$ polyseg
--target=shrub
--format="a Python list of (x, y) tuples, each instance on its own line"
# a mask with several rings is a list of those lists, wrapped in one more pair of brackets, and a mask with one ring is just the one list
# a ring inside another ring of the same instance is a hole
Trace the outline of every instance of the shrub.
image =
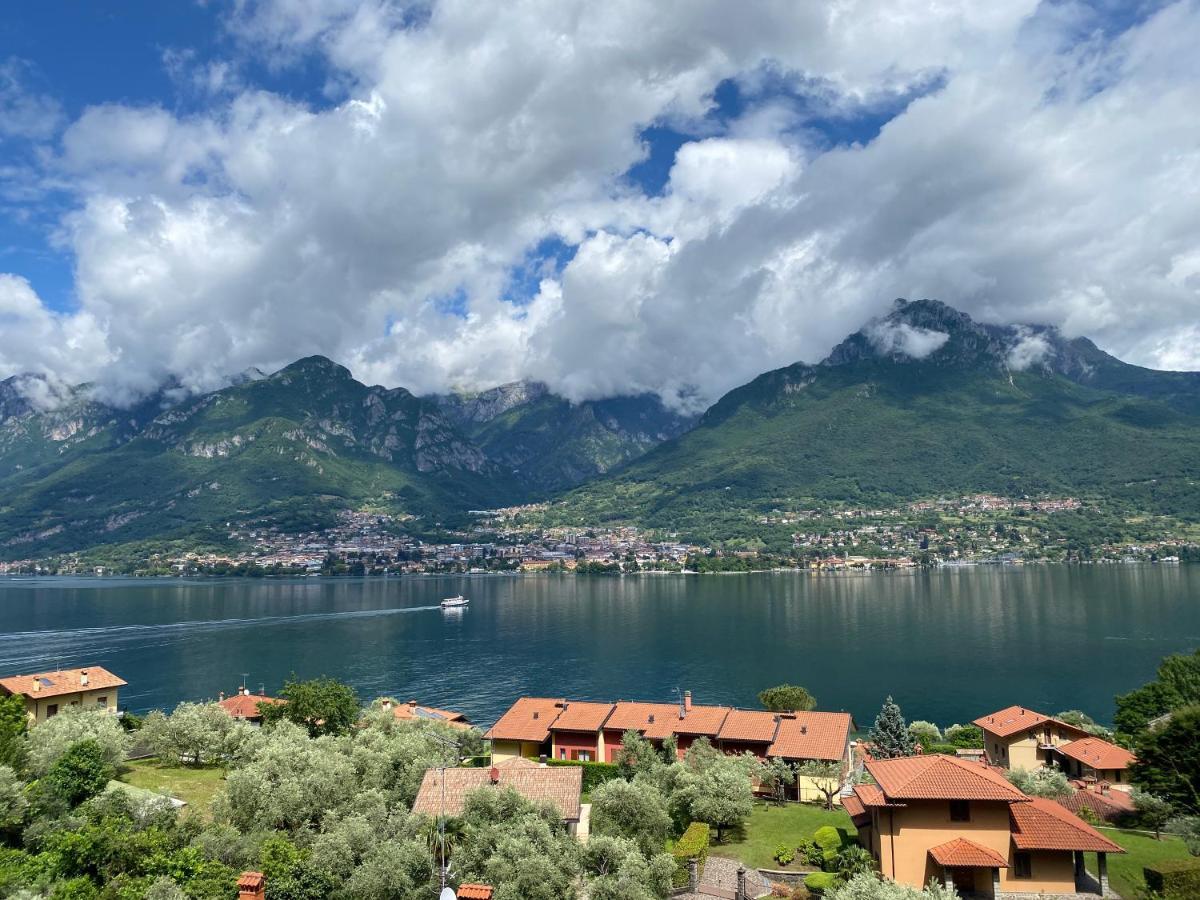
[(926, 754), (939, 754), (955, 756), (958, 748), (956, 745), (948, 743), (931, 743), (925, 749)]
[(793, 849), (784, 844), (778, 846), (773, 858), (782, 865), (787, 866), (796, 858)]
[(615, 763), (593, 762), (588, 762), (573, 760), (562, 760), (548, 759), (547, 764), (551, 766), (573, 766), (582, 768), (582, 790), (586, 793), (591, 793), (602, 784), (610, 780), (621, 777), (620, 769)]
[(1090, 825), (1096, 826), (1105, 824), (1098, 815), (1092, 808), (1082, 805), (1076, 814), (1081, 820)]
[(816, 829), (813, 835), (813, 843), (823, 851), (836, 850), (840, 849), (843, 842), (842, 834), (839, 830), (832, 826), (827, 825)]
[(804, 886), (810, 893), (821, 894), (835, 885), (838, 877), (833, 873), (825, 872), (813, 873), (805, 877), (804, 882)]
[(694, 858), (698, 860), (699, 869), (702, 874), (705, 866), (710, 839), (711, 828), (707, 823), (692, 822), (676, 842), (672, 852), (676, 862), (675, 882), (677, 886), (686, 885), (688, 877), (688, 861)]
[(1165, 860), (1144, 869), (1144, 876), (1148, 889), (1162, 896), (1164, 900), (1189, 900), (1200, 896), (1200, 861), (1192, 860)]

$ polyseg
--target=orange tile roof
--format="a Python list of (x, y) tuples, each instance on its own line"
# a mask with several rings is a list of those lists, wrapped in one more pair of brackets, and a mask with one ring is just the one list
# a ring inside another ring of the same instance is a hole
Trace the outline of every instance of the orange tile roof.
[[(0, 679), (0, 687), (10, 694), (17, 694), (32, 698), (52, 697), (88, 691), (124, 687), (127, 682), (100, 666), (90, 666), (81, 668), (12, 676)], [(81, 684), (82, 675), (87, 672), (88, 682), (86, 686)], [(35, 684), (41, 685), (35, 690)]]
[(238, 719), (257, 719), (262, 717), (258, 709), (258, 704), (266, 704), (270, 705), (285, 704), (285, 700), (259, 695), (239, 693), (218, 701), (218, 705), (231, 716)]
[(960, 837), (931, 848), (928, 853), (942, 866), (959, 867), (1008, 868), (1006, 859), (996, 851), (965, 838)]
[(1012, 839), (1017, 848), (1023, 850), (1064, 850), (1119, 853), (1125, 852), (1121, 847), (1108, 839), (1055, 801), (1043, 798), (1030, 798), (1024, 803), (1015, 803), (1010, 806), (1010, 815), (1012, 822)]
[(898, 808), (906, 805), (901, 803), (891, 803), (877, 784), (861, 784), (853, 787), (853, 793), (865, 808)]
[(613, 704), (582, 701), (569, 701), (556, 721), (553, 726), (553, 730), (564, 730), (590, 732), (596, 732), (600, 730), (613, 710)]
[(489, 885), (471, 883), (461, 885), (456, 892), (457, 900), (490, 900), (493, 896), (493, 888)]
[(1136, 761), (1135, 755), (1126, 749), (1096, 737), (1088, 737), (1057, 747), (1057, 752), (1098, 770), (1124, 770)]
[(1052, 717), (1015, 705), (977, 719), (973, 723), (986, 731), (1001, 737), (1007, 737), (1047, 722), (1052, 722), (1060, 727), (1083, 735), (1087, 732)]
[(618, 701), (605, 726), (607, 729), (640, 731), (649, 739), (663, 739), (673, 734), (693, 736), (707, 736), (715, 738), (719, 733), (730, 708), (722, 707), (693, 705), (690, 711), (681, 719), (679, 704)]
[[(501, 789), (510, 787), (527, 799), (539, 804), (549, 802), (558, 808), (565, 822), (579, 821), (581, 809), (582, 766), (541, 766), (526, 760), (520, 762), (512, 761), (495, 767), (498, 780), (495, 786)], [(448, 816), (461, 815), (467, 795), (476, 790), (492, 787), (491, 770), (486, 768), (452, 768), (445, 770), (444, 808)], [(428, 769), (425, 774), (412, 809), (412, 813), (438, 817), (443, 809), (442, 774), (441, 769)]]
[(488, 739), (529, 741), (539, 743), (548, 739), (550, 729), (562, 711), (563, 699), (521, 697), (514, 703), (485, 735)]
[(792, 714), (784, 714), (780, 721), (777, 736), (766, 754), (770, 757), (780, 757), (789, 759), (822, 760), (832, 761), (842, 759), (845, 754), (852, 722), (850, 713), (830, 712), (800, 711)]
[(1133, 814), (1136, 810), (1129, 794), (1123, 791), (1111, 790), (1107, 793), (1100, 793), (1085, 786), (1068, 796), (1055, 800), (1062, 806), (1076, 815), (1086, 806), (1101, 819), (1108, 822), (1116, 822)]
[(729, 741), (739, 741), (763, 743), (773, 743), (779, 727), (780, 714), (768, 711), (756, 710), (732, 709), (727, 715), (718, 735), (718, 740)]
[(262, 886), (265, 881), (265, 877), (263, 873), (254, 871), (247, 871), (242, 873), (238, 880), (236, 885), (239, 889), (256, 890)]
[(436, 721), (457, 728), (469, 728), (470, 724), (466, 717), (461, 713), (420, 705), (413, 699), (405, 703), (392, 705), (394, 717), (398, 720), (408, 721), (415, 720)]
[(865, 806), (859, 797), (856, 794), (852, 793), (842, 798), (842, 806), (852, 820), (857, 820), (861, 818), (868, 817), (868, 812)]
[(934, 754), (926, 756), (867, 761), (865, 766), (889, 800), (944, 799), (1022, 801), (1027, 797), (998, 773), (978, 763), (964, 761), (952, 756)]

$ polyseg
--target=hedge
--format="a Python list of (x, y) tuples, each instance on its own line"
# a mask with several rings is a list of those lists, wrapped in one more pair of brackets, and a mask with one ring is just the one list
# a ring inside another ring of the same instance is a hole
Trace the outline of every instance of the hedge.
[(605, 782), (620, 777), (620, 771), (617, 764), (592, 761), (565, 760), (547, 759), (547, 764), (551, 766), (574, 766), (583, 768), (582, 783), (582, 791), (589, 794)]
[(812, 840), (821, 850), (826, 851), (832, 850), (837, 851), (843, 844), (843, 835), (838, 829), (829, 825), (818, 827), (814, 832)]
[(676, 864), (674, 882), (676, 887), (685, 886), (688, 882), (688, 861), (694, 858), (698, 860), (701, 874), (705, 867), (710, 839), (710, 826), (705, 823), (694, 822), (690, 824), (677, 841), (672, 851)]
[(816, 872), (806, 876), (804, 880), (804, 886), (812, 893), (817, 894), (821, 894), (835, 885), (837, 878), (836, 873), (822, 872)]
[(1148, 889), (1161, 895), (1166, 900), (1191, 900), (1200, 896), (1200, 860), (1165, 860), (1143, 869), (1144, 876)]

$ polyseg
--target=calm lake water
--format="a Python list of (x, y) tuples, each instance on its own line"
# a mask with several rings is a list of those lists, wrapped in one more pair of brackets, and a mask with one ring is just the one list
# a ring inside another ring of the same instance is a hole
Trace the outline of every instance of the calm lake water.
[[(594, 699), (672, 699), (672, 688), (692, 689), (696, 702), (753, 705), (759, 689), (784, 681), (806, 685), (826, 709), (847, 709), (867, 728), (885, 695), (892, 692), (908, 716), (949, 725), (1016, 702), (1047, 712), (1079, 707), (1107, 722), (1115, 696), (1150, 679), (1161, 656), (1200, 645), (1200, 566), (980, 567), (900, 574), (847, 575), (763, 574), (748, 576), (591, 578), (562, 576), (366, 579), (222, 580), (0, 579), (0, 675), (98, 663), (128, 679), (121, 705), (137, 712), (236, 690), (245, 672), (251, 689), (277, 690), (287, 676), (332, 676), (352, 683), (364, 699), (384, 695), (462, 710), (478, 723), (489, 724), (521, 693)], [(435, 606), (442, 597), (466, 593), (470, 608), (446, 613)]]

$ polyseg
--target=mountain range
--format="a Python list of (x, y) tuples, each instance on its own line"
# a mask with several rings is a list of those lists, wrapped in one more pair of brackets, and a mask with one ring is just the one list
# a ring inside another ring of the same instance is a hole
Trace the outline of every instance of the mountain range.
[(1129, 510), (1194, 519), (1200, 516), (1200, 373), (1159, 372), (1122, 363), (1084, 338), (1067, 339), (1051, 327), (983, 325), (939, 301), (897, 301), (891, 311), (848, 337), (817, 365), (797, 364), (766, 373), (725, 395), (697, 419), (673, 412), (653, 394), (571, 403), (542, 384), (521, 381), (480, 392), (425, 396), (358, 383), (347, 369), (323, 357), (304, 358), (268, 376), (252, 369), (221, 390), (195, 396), (172, 384), (128, 409), (102, 403), (88, 385), (66, 388), (29, 374), (0, 382), (0, 558), (22, 558), (139, 541), (219, 539), (233, 520), (299, 530), (327, 525), (339, 510), (367, 508), (410, 516), (419, 530), (462, 523), (467, 510), (553, 498), (553, 516), (578, 523), (633, 522), (715, 540), (746, 525), (748, 513), (810, 502), (878, 502), (983, 490), (1006, 494), (1067, 493), (1099, 497)]

